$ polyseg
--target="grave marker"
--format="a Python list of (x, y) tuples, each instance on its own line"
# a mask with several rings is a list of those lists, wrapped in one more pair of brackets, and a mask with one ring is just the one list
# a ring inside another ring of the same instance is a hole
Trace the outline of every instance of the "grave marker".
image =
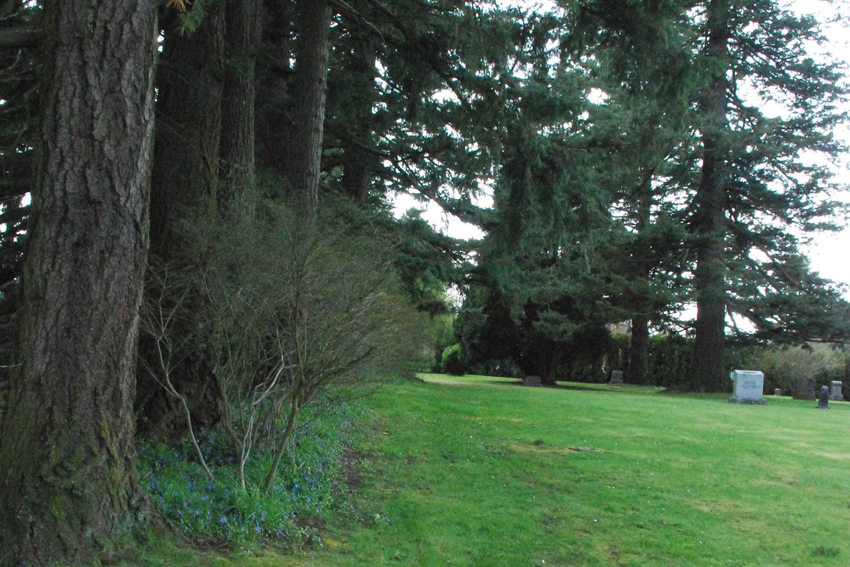
[(767, 403), (763, 396), (764, 375), (761, 371), (747, 370), (733, 370), (730, 374), (730, 379), (734, 382), (733, 390), (734, 396), (729, 400), (731, 403), (748, 404), (757, 404), (762, 405)]

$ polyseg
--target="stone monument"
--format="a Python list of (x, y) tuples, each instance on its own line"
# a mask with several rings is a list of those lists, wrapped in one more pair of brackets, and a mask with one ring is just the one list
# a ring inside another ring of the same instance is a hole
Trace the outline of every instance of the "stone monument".
[(623, 375), (623, 370), (612, 370), (611, 375), (610, 384), (624, 384)]
[(831, 386), (830, 399), (834, 401), (843, 401), (842, 386), (842, 381), (831, 381)]
[(825, 385), (823, 385), (820, 390), (817, 409), (829, 409), (828, 405), (829, 399), (829, 388)]
[(764, 375), (761, 371), (747, 370), (733, 370), (730, 374), (730, 378), (733, 382), (733, 397), (729, 400), (731, 403), (748, 404), (757, 404), (762, 405), (767, 403), (763, 396)]

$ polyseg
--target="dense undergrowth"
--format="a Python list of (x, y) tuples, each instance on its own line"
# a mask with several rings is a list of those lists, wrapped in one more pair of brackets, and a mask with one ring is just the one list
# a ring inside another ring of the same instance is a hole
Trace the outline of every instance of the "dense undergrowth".
[(216, 430), (204, 431), (199, 437), (199, 444), (215, 480), (208, 478), (188, 440), (175, 448), (159, 443), (141, 442), (138, 448), (139, 473), (144, 487), (161, 516), (180, 533), (197, 545), (248, 548), (270, 546), (283, 549), (297, 549), (310, 544), (321, 544), (320, 527), (331, 510), (337, 505), (342, 488), (339, 484), (342, 454), (350, 442), (349, 436), (354, 421), (363, 410), (356, 403), (322, 401), (305, 410), (296, 442), (292, 443), (275, 481), (267, 492), (262, 490), (262, 482), (273, 455), (270, 451), (253, 455), (246, 465), (247, 490), (243, 490), (239, 480), (239, 463), (230, 450), (224, 434)]

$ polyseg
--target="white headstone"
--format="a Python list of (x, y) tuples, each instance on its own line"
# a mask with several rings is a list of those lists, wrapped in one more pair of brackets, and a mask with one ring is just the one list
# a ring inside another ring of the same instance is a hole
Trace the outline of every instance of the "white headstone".
[(734, 393), (733, 397), (730, 401), (737, 403), (750, 404), (765, 404), (766, 402), (763, 396), (764, 375), (761, 371), (747, 370), (734, 370), (730, 373), (730, 377), (734, 384), (733, 389)]
[(830, 399), (834, 401), (843, 401), (842, 386), (842, 381), (831, 381), (831, 386)]

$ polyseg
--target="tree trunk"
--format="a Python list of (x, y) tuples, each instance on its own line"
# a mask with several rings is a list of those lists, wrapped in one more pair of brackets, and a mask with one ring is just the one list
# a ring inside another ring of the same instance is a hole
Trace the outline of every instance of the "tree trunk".
[(328, 65), (330, 45), (330, 21), (332, 13), (330, 3), (324, 0), (299, 0), (298, 28), (299, 37), (297, 42), (293, 97), (292, 126), (289, 130), (289, 141), (286, 148), (284, 173), (294, 196), (308, 216), (313, 214), (318, 201), (318, 188), (323, 141)]
[[(224, 72), (223, 63), (224, 19), (222, 6), (217, 3), (212, 6), (197, 31), (187, 35), (179, 30), (180, 23), (173, 12), (163, 25), (165, 37), (156, 77), (157, 87), (155, 149), (151, 194), (151, 256), (166, 264), (180, 259), (197, 265), (205, 259), (205, 251), (192, 249), (197, 245), (186, 237), (182, 224), (188, 221), (212, 220), (217, 210), (217, 195)], [(202, 426), (214, 424), (218, 418), (218, 396), (206, 352), (189, 352), (171, 378), (178, 392), (188, 400), (196, 423)], [(147, 372), (140, 372), (136, 410), (141, 417), (139, 422), (145, 429), (166, 433), (183, 430), (183, 410)], [(185, 308), (191, 312), (202, 312), (204, 299), (193, 297), (186, 301)], [(142, 360), (151, 357), (151, 345), (144, 334), (139, 350)], [(174, 328), (174, 335), (190, 334), (193, 330)]]
[(641, 314), (633, 317), (631, 321), (631, 335), (629, 353), (629, 364), (628, 381), (635, 384), (648, 384), (648, 358), (649, 336), (649, 322), (647, 317)]
[(23, 275), (23, 301), (17, 349), (17, 366), (11, 378), (8, 407), (0, 423), (0, 462), (3, 466), (0, 499), (0, 564), (46, 565), (50, 561), (87, 562), (137, 519), (143, 503), (134, 466), (133, 423), (134, 359), (139, 307), (147, 248), (147, 199), (149, 195), (153, 116), (153, 69), (156, 31), (154, 2), (68, 0), (49, 3), (46, 25), (48, 39), (40, 177), (34, 196), (29, 249)]
[(183, 220), (197, 218), (210, 218), (215, 211), (221, 125), (221, 101), (224, 78), (223, 59), (224, 14), (219, 4), (214, 4), (195, 33), (184, 35), (179, 30), (179, 22), (174, 14), (164, 25), (165, 38), (156, 77), (158, 93), (156, 106), (157, 118), (155, 151), (151, 198), (151, 254), (170, 261), (175, 251), (185, 251), (185, 240), (181, 240), (179, 223)]
[(726, 292), (726, 271), (724, 257), (726, 194), (726, 161), (727, 99), (728, 83), (725, 62), (729, 37), (729, 0), (711, 0), (708, 9), (709, 36), (706, 53), (710, 59), (719, 63), (714, 71), (703, 107), (706, 120), (703, 129), (703, 159), (701, 181), (695, 198), (697, 209), (693, 225), (697, 236), (697, 265), (694, 276), (697, 304), (697, 315), (692, 373), (690, 388), (702, 391), (721, 391), (724, 387), (724, 343)]
[(218, 198), (219, 207), (223, 212), (239, 210), (241, 214), (251, 216), (255, 195), (255, 82), (256, 57), (261, 33), (261, 0), (228, 0), (226, 6), (226, 55), (222, 112), (221, 159), (221, 180)]
[(377, 155), (373, 148), (372, 138), (374, 125), (373, 112), (378, 96), (376, 82), (376, 50), (371, 33), (354, 30), (352, 34), (355, 42), (347, 56), (347, 71), (350, 75), (348, 86), (352, 90), (343, 95), (347, 97), (344, 103), (349, 109), (350, 129), (342, 134), (343, 158), (343, 168), (342, 183), (343, 191), (349, 198), (365, 203), (368, 199), (373, 173), (378, 161)]

